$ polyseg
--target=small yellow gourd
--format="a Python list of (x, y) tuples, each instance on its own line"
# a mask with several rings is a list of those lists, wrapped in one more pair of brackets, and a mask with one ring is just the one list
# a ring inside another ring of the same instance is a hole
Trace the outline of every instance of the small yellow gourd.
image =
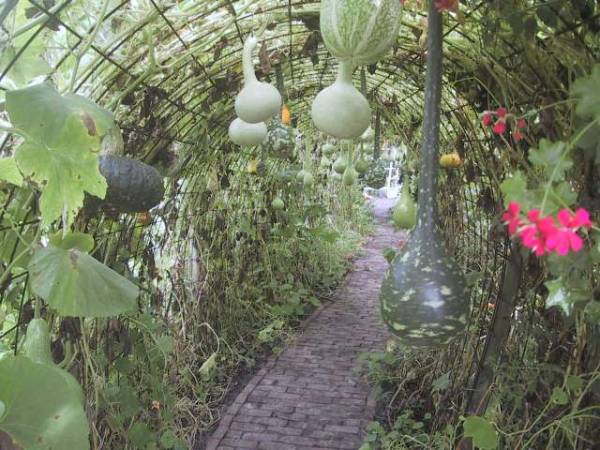
[(455, 152), (451, 153), (445, 154), (440, 157), (439, 163), (441, 167), (446, 168), (457, 168), (462, 165), (462, 161), (459, 154)]

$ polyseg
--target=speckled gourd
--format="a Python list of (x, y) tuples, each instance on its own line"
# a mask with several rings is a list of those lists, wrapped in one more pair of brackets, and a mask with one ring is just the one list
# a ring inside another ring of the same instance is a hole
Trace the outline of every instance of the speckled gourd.
[(422, 161), (419, 184), (419, 200), (417, 226), (409, 240), (396, 256), (384, 278), (380, 293), (381, 310), (384, 321), (404, 346), (415, 348), (441, 348), (464, 331), (469, 313), (469, 301), (462, 273), (446, 248), (436, 224), (437, 215), (436, 204), (439, 123), (441, 88), (442, 24), (440, 15), (431, 1), (429, 12), (429, 48), (427, 58), (426, 100), (423, 133)]

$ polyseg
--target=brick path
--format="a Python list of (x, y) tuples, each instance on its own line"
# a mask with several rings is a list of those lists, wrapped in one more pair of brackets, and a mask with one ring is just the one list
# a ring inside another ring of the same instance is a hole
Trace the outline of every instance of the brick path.
[(334, 302), (316, 311), (294, 343), (278, 356), (271, 358), (239, 395), (223, 417), (219, 427), (208, 442), (207, 450), (290, 450), (357, 449), (361, 446), (363, 426), (374, 418), (374, 402), (369, 399), (369, 390), (353, 371), (359, 353), (379, 348), (388, 336), (385, 327), (379, 318), (378, 290), (387, 266), (381, 250), (396, 243), (402, 237), (382, 220), (391, 202), (384, 200), (376, 200), (375, 208), (378, 224), (376, 232), (364, 248), (365, 255), (356, 260), (353, 270), (336, 293)]

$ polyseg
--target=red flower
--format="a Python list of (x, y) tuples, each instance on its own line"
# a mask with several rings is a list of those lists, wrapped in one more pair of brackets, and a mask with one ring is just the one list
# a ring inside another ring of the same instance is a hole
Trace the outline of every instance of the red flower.
[(458, 0), (435, 0), (435, 5), (438, 12), (448, 11), (452, 11), (454, 12), (458, 11)]
[(513, 135), (513, 140), (514, 138), (515, 142), (519, 142), (524, 139), (524, 137), (523, 133), (518, 130), (515, 130), (512, 135)]
[(519, 129), (523, 129), (527, 128), (527, 121), (524, 119), (518, 119), (516, 123), (516, 127)]
[(499, 107), (496, 111), (497, 116), (500, 118), (505, 118), (507, 113), (507, 109), (503, 107)]
[(491, 125), (493, 120), (492, 115), (491, 113), (485, 113), (482, 118), (482, 124), (485, 128), (486, 127)]
[(506, 130), (506, 124), (504, 120), (503, 119), (499, 119), (495, 124), (493, 128), (493, 132), (498, 135), (504, 134), (504, 133)]

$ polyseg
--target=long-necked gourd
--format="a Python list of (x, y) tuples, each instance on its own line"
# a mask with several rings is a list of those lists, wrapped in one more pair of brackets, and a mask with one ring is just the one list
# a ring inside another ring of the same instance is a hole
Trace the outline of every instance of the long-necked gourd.
[(268, 132), (266, 124), (264, 122), (258, 123), (248, 123), (239, 118), (237, 118), (231, 122), (228, 132), (230, 139), (236, 144), (240, 146), (252, 146), (259, 145), (265, 141)]
[(425, 348), (443, 347), (453, 338), (464, 331), (469, 310), (469, 302), (463, 276), (454, 259), (450, 257), (436, 224), (437, 214), (436, 204), (442, 63), (442, 22), (440, 13), (435, 8), (434, 1), (430, 0), (429, 15), (427, 65), (421, 170), (419, 182), (419, 194), (417, 226), (409, 240), (394, 259), (384, 279), (380, 294), (382, 316), (391, 331), (398, 337), (402, 344), (408, 347)]
[(412, 229), (416, 225), (417, 213), (416, 205), (409, 191), (409, 185), (407, 181), (404, 181), (400, 196), (393, 210), (392, 219), (395, 227), (401, 229)]
[(371, 109), (366, 99), (352, 84), (352, 74), (356, 66), (375, 63), (388, 51), (395, 41), (399, 30), (401, 5), (398, 0), (322, 0), (320, 11), (320, 28), (326, 47), (339, 60), (338, 74), (335, 82), (318, 94), (313, 103), (311, 111), (313, 121), (318, 129), (329, 135), (341, 138), (356, 138), (362, 135), (368, 127), (371, 119)]
[(282, 99), (278, 90), (272, 85), (258, 80), (255, 73), (252, 61), (252, 53), (258, 42), (255, 36), (250, 36), (245, 40), (243, 51), (243, 61), (244, 87), (237, 96), (235, 100), (235, 109), (238, 117), (247, 123), (254, 124), (267, 121), (274, 116), (279, 113), (282, 105)]

